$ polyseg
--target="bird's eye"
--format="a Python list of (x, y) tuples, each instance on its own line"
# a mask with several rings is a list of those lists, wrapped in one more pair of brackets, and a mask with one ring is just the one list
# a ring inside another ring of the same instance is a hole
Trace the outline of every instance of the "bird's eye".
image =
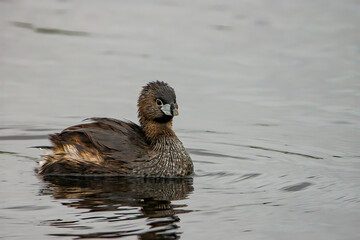
[(163, 103), (160, 99), (156, 99), (156, 102), (158, 106), (162, 106), (163, 104)]

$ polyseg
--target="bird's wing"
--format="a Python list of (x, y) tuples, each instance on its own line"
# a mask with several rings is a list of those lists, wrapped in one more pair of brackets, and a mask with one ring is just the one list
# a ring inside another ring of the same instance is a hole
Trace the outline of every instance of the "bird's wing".
[(134, 123), (130, 122), (126, 122), (109, 118), (90, 118), (91, 122), (70, 127), (65, 129), (59, 134), (50, 135), (50, 139), (54, 145), (54, 153), (62, 153), (77, 155), (80, 162), (81, 159), (109, 167), (116, 169), (122, 169), (126, 170), (134, 167), (141, 162), (149, 159), (150, 146), (147, 142), (144, 134), (140, 127)]

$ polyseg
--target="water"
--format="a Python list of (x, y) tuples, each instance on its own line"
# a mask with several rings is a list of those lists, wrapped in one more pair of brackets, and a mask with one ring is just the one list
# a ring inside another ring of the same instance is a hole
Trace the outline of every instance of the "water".
[[(358, 1), (196, 1), (92, 1), (0, 1), (0, 239), (65, 239), (90, 238), (164, 239), (360, 239), (360, 211), (360, 107), (360, 5)], [(173, 127), (193, 158), (196, 174), (191, 179), (173, 180), (148, 180), (132, 178), (88, 179), (64, 178), (40, 179), (34, 170), (42, 152), (30, 146), (50, 144), (46, 136), (91, 116), (105, 116), (136, 121), (136, 102), (141, 86), (156, 79), (168, 82), (176, 89), (180, 115), (175, 120)]]

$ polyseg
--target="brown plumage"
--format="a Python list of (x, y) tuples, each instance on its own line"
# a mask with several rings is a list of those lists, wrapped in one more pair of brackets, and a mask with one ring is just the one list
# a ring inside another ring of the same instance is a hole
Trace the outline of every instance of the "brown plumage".
[(60, 133), (54, 134), (49, 137), (53, 144), (52, 153), (44, 156), (39, 170), (40, 174), (48, 175), (69, 174), (80, 174), (89, 175), (93, 174), (110, 175), (120, 175), (166, 177), (186, 176), (193, 173), (193, 165), (190, 157), (172, 129), (172, 117), (178, 115), (178, 107), (174, 90), (166, 83), (157, 81), (148, 83), (142, 90), (138, 102), (138, 114), (140, 125), (109, 118), (91, 118), (92, 122), (73, 126), (65, 129)]

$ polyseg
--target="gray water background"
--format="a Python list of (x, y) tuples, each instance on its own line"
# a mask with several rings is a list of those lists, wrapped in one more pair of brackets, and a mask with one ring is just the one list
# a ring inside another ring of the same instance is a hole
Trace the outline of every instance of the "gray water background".
[[(209, 1), (98, 1), (42, 1), (0, 1), (0, 239), (57, 239), (116, 237), (130, 239), (360, 239), (360, 1), (351, 0), (279, 1), (275, 0)], [(180, 115), (174, 120), (174, 129), (193, 157), (196, 173), (191, 181), (176, 183), (126, 180), (47, 181), (39, 178), (34, 171), (42, 152), (28, 147), (49, 144), (46, 136), (91, 116), (104, 116), (136, 121), (136, 102), (141, 87), (150, 81), (159, 79), (167, 82), (176, 89)]]

